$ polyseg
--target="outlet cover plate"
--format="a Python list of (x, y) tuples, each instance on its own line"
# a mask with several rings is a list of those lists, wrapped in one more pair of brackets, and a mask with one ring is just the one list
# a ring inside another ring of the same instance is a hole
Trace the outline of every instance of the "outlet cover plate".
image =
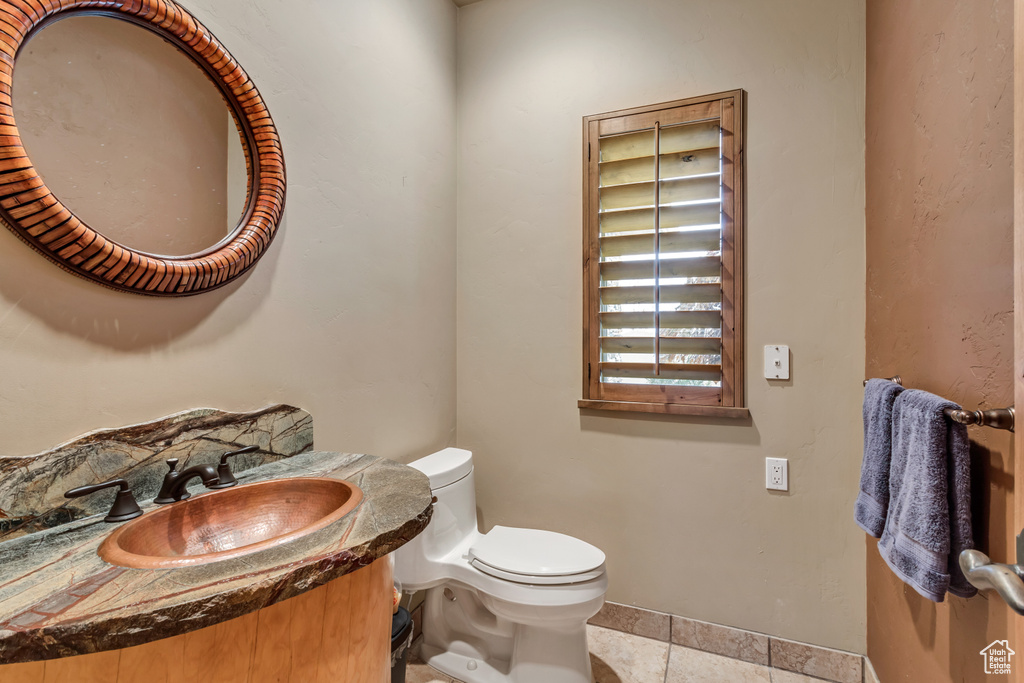
[(764, 374), (765, 378), (773, 380), (786, 380), (790, 379), (790, 360), (789, 347), (786, 345), (766, 345), (764, 348), (765, 355), (764, 364)]
[(788, 460), (781, 458), (766, 458), (766, 489), (771, 490), (788, 491)]

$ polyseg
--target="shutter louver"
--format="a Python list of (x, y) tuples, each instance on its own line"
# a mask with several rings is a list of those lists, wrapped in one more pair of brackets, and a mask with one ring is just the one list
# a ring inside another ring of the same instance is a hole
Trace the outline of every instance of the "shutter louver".
[(654, 128), (605, 136), (598, 139), (599, 336), (599, 368), (601, 384), (666, 385), (710, 388), (720, 395), (722, 376), (722, 131), (719, 117), (694, 122), (655, 124)]

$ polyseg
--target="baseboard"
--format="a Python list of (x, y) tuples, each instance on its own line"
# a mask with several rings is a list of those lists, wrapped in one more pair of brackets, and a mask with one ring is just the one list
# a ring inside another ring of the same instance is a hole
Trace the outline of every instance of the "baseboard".
[(872, 668), (863, 655), (780, 638), (765, 634), (688, 618), (681, 616), (606, 601), (601, 611), (590, 620), (590, 624), (680, 645), (757, 664), (785, 670), (837, 683), (879, 683)]

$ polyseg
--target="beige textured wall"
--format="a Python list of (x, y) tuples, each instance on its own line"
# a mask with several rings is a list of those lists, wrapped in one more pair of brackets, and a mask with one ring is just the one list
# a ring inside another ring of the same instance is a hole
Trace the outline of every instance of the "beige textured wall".
[[(477, 454), (478, 501), (486, 528), (496, 523), (562, 530), (597, 544), (608, 553), (609, 599), (840, 648), (864, 651), (864, 536), (851, 520), (861, 453), (860, 405), (864, 350), (864, 1), (710, 0), (490, 0), (462, 8), (459, 15), (458, 444)], [(735, 88), (748, 90), (748, 398), (751, 422), (628, 416), (579, 411), (581, 351), (581, 116)], [(793, 356), (793, 380), (770, 384), (762, 377), (763, 344), (790, 344)], [(765, 456), (789, 457), (791, 489), (787, 495), (764, 491)]]
[[(980, 4), (966, 0), (933, 0), (926, 4), (869, 0), (867, 7), (867, 326), (866, 372), (871, 376), (901, 374), (905, 384), (937, 393), (969, 407), (999, 408), (1013, 403), (1014, 346), (1013, 255), (1013, 0)], [(967, 600), (950, 596), (940, 605), (924, 599), (894, 576), (877, 552), (877, 541), (867, 538), (867, 650), (882, 682), (1010, 680), (1009, 676), (986, 676), (979, 652), (994, 640), (1009, 638), (1015, 645), (1012, 612), (999, 597), (989, 593)], [(1013, 435), (1001, 430), (971, 428), (973, 512), (975, 543), (997, 562), (1013, 561), (1014, 551)]]
[(151, 299), (114, 292), (64, 273), (2, 229), (0, 234), (0, 452), (13, 455), (34, 452), (91, 429), (148, 420), (197, 405), (246, 410), (281, 401), (303, 407), (315, 415), (317, 447), (397, 456), (451, 442), (454, 428), (455, 200), (455, 7), (447, 0), (342, 0), (298, 5), (288, 0), (192, 0), (186, 4), (232, 52), (257, 83), (281, 132), (288, 170), (288, 197), (281, 232), (255, 269), (238, 283), (214, 292), (183, 299)]

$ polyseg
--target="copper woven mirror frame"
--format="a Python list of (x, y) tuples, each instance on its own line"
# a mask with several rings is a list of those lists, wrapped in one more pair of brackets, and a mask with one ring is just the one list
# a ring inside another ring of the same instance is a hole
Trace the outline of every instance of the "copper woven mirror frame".
[[(0, 213), (0, 218), (16, 235), (64, 269), (114, 289), (155, 296), (187, 296), (223, 286), (251, 268), (268, 247), (277, 230), (285, 201), (285, 168), (280, 138), (267, 109), (253, 82), (216, 38), (183, 8), (169, 0), (0, 0)], [(108, 16), (138, 24), (169, 41), (201, 67), (215, 84), (227, 102), (243, 139), (249, 181), (244, 213), (238, 228), (219, 243), (202, 252), (181, 257), (153, 255), (119, 244), (84, 223), (50, 191), (33, 166), (21, 142), (12, 107), (13, 72), (16, 54), (34, 32), (58, 19), (81, 14)]]

